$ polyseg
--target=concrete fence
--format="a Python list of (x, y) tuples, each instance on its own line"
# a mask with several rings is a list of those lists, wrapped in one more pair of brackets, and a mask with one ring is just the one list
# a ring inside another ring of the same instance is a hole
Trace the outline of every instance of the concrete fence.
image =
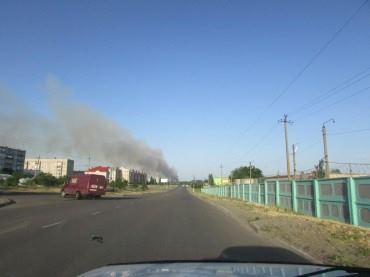
[(243, 201), (251, 202), (266, 205), (278, 206), (289, 210), (324, 219), (329, 219), (352, 224), (357, 226), (370, 227), (370, 176), (365, 177), (345, 178), (294, 181), (268, 180), (258, 184), (246, 184), (206, 187), (202, 188), (202, 193), (227, 198), (239, 199)]

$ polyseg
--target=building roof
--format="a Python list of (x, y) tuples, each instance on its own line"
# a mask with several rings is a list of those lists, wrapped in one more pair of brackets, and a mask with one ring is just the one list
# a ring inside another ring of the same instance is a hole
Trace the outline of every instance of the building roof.
[(91, 168), (87, 171), (90, 172), (98, 172), (96, 171), (103, 172), (107, 172), (109, 171), (109, 167), (103, 166), (98, 166), (96, 167)]

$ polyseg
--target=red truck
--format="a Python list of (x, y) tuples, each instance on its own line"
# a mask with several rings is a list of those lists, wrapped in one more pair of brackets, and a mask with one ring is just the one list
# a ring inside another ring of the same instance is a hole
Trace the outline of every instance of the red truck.
[(99, 198), (106, 193), (106, 180), (104, 176), (91, 174), (82, 175), (82, 174), (80, 175), (71, 176), (64, 185), (61, 190), (61, 197), (65, 197), (71, 195), (75, 196), (76, 199), (80, 199), (83, 197), (90, 197)]

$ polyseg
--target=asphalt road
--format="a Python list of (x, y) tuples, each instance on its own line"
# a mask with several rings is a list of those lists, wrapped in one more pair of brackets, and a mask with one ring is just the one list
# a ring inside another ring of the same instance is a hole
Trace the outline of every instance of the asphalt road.
[[(84, 200), (62, 199), (56, 194), (15, 194), (8, 196), (16, 200), (16, 204), (0, 208), (0, 268), (1, 276), (74, 276), (92, 269), (111, 263), (163, 260), (234, 259), (253, 261), (308, 262), (304, 258), (261, 237), (253, 231), (241, 225), (219, 209), (193, 196), (182, 186), (168, 192), (116, 199), (112, 198), (103, 198), (99, 200)], [(102, 237), (104, 241), (92, 240), (93, 235)]]

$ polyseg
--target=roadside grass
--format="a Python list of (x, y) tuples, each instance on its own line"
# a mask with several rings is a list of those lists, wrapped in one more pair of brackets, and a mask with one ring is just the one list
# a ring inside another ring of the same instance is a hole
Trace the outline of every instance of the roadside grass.
[(227, 209), (235, 216), (243, 222), (251, 226), (262, 235), (273, 239), (277, 239), (286, 243), (306, 253), (318, 261), (324, 264), (366, 267), (370, 267), (370, 228), (364, 228), (329, 220), (325, 220), (297, 213), (283, 208), (272, 206), (268, 206), (245, 202), (238, 199), (227, 199), (215, 196), (206, 195), (199, 193), (193, 193), (197, 196), (204, 200), (212, 202)]

